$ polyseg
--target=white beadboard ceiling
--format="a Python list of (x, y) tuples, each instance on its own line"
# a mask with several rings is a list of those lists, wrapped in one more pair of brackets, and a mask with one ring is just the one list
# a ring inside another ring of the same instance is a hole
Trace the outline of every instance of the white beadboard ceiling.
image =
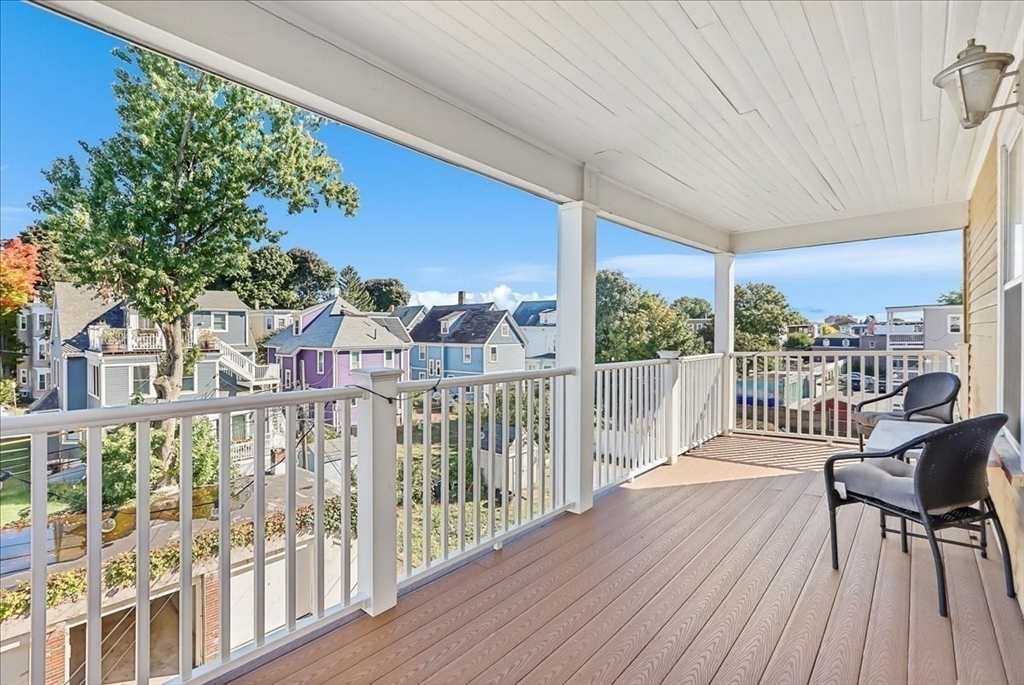
[[(946, 211), (962, 216), (981, 160), (991, 140), (992, 122), (971, 131), (961, 129), (951, 106), (930, 81), (973, 36), (993, 50), (1019, 53), (1023, 3), (999, 0), (741, 1), (453, 2), (329, 2), (313, 0), (189, 3), (187, 11), (157, 8), (165, 3), (103, 1), (102, 12), (82, 8), (86, 3), (43, 1), (49, 6), (288, 98), (289, 92), (236, 69), (238, 63), (340, 104), (357, 114), (419, 136), (419, 148), (453, 160), (478, 159), (496, 174), (526, 180), (556, 197), (582, 198), (583, 166), (596, 169), (603, 184), (597, 204), (622, 204), (624, 224), (679, 226), (678, 235), (715, 249), (785, 245), (747, 233), (781, 228), (832, 222), (828, 240), (852, 239), (871, 222), (849, 220), (879, 214), (880, 235), (914, 231), (915, 216), (941, 228)], [(114, 11), (190, 41), (181, 46), (108, 16)], [(558, 188), (563, 164), (580, 173)], [(479, 136), (475, 125), (485, 124), (506, 138)], [(395, 83), (359, 75), (365, 64)], [(317, 109), (318, 100), (292, 95), (292, 99)], [(786, 238), (786, 244), (813, 243), (805, 236)], [(231, 59), (220, 63), (192, 45)], [(304, 70), (289, 68), (303, 53)], [(519, 154), (518, 144), (527, 144), (531, 155)], [(458, 154), (438, 154), (429, 144)]]

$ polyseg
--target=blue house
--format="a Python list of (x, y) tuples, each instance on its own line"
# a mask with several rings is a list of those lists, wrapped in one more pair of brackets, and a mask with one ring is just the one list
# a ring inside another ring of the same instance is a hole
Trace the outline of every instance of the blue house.
[(467, 376), (500, 371), (522, 370), (525, 366), (526, 338), (508, 311), (499, 309), (492, 303), (437, 306), (430, 309), (410, 333), (413, 343), (410, 362), (411, 379)]

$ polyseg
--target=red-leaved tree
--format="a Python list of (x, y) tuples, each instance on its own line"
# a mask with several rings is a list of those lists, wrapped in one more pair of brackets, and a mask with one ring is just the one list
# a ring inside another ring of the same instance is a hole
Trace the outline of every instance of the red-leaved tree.
[(35, 293), (35, 287), (39, 280), (37, 248), (33, 245), (25, 243), (18, 237), (0, 244), (0, 315), (9, 314), (19, 310), (32, 299)]

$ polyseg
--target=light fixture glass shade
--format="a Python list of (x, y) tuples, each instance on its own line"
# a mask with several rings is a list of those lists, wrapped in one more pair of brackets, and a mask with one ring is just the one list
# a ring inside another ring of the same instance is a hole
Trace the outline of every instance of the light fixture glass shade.
[(1010, 53), (987, 53), (985, 45), (976, 45), (974, 39), (970, 39), (966, 49), (959, 53), (957, 61), (940, 72), (933, 80), (934, 85), (943, 89), (950, 98), (962, 126), (967, 129), (979, 126), (987, 116), (991, 109), (1005, 71), (1014, 59)]

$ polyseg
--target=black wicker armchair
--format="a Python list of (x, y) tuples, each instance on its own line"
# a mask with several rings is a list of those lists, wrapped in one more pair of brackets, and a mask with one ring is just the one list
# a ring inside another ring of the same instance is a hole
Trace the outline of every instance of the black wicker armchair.
[[(1007, 595), (1014, 598), (1011, 563), (1002, 526), (989, 495), (986, 465), (996, 436), (1009, 417), (1004, 414), (991, 414), (945, 426), (883, 453), (851, 453), (834, 455), (826, 461), (824, 472), (830, 519), (832, 567), (838, 569), (836, 508), (858, 502), (880, 509), (882, 537), (888, 530), (885, 516), (895, 516), (901, 519), (901, 544), (903, 552), (907, 552), (907, 536), (924, 538), (929, 541), (937, 574), (940, 615), (948, 616), (945, 574), (938, 542), (980, 549), (983, 558), (987, 556), (986, 521), (992, 519), (1002, 549)], [(952, 527), (965, 528), (979, 533), (980, 545), (974, 545), (936, 538), (936, 531)], [(914, 465), (895, 458), (912, 448), (921, 448), (921, 454)], [(924, 526), (925, 535), (907, 532), (907, 520)], [(859, 462), (836, 469), (836, 465), (845, 461)]]
[[(961, 386), (959, 377), (955, 374), (944, 372), (934, 372), (919, 375), (904, 382), (886, 394), (866, 400), (857, 404), (851, 416), (853, 423), (857, 426), (861, 450), (864, 450), (864, 438), (870, 436), (873, 429), (881, 420), (895, 420), (918, 421), (949, 424), (953, 422), (954, 406)], [(880, 412), (864, 411), (863, 407), (895, 396), (904, 391), (903, 410), (898, 412)]]

